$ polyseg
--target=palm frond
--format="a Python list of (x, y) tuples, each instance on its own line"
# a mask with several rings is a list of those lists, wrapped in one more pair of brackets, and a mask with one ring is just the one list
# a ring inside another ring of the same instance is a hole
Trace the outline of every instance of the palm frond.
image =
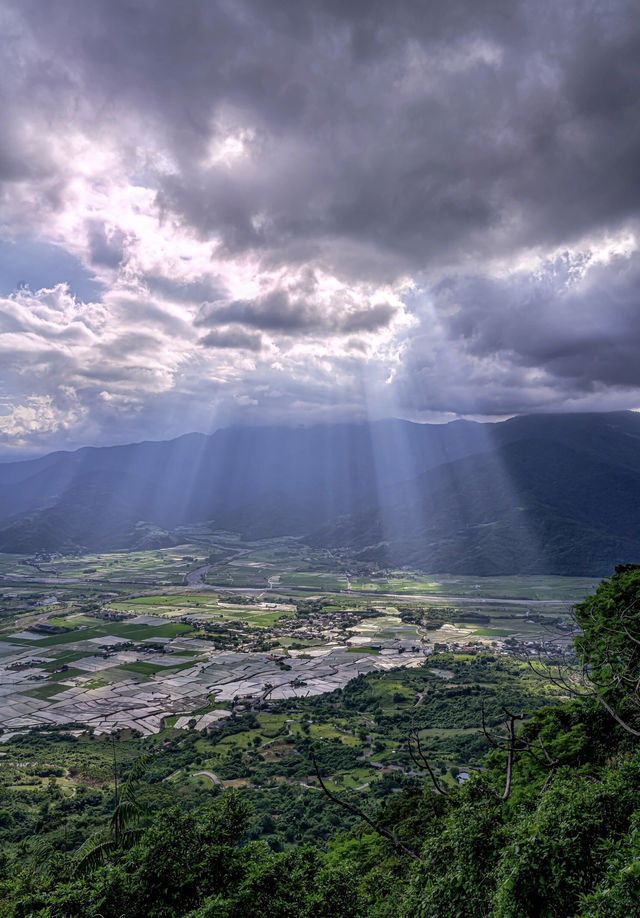
[(89, 873), (97, 867), (102, 865), (106, 862), (108, 854), (113, 852), (117, 847), (115, 840), (94, 835), (87, 840), (80, 848), (76, 854), (76, 861), (73, 871), (73, 875), (78, 875), (83, 876)]
[(121, 798), (132, 800), (135, 795), (135, 785), (145, 772), (148, 765), (148, 753), (137, 759), (127, 776), (126, 780), (121, 790)]

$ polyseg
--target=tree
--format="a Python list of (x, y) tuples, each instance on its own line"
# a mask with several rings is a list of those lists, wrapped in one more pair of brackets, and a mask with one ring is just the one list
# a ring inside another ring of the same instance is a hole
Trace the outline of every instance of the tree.
[(147, 757), (143, 756), (136, 762), (121, 786), (118, 781), (118, 770), (115, 752), (115, 743), (113, 743), (114, 781), (114, 789), (115, 803), (107, 831), (90, 837), (79, 849), (74, 873), (85, 874), (106, 861), (108, 855), (131, 846), (140, 838), (142, 831), (140, 823), (148, 814), (148, 808), (139, 802), (137, 795), (137, 783), (147, 767)]
[(581, 667), (581, 685), (597, 699), (624, 729), (635, 736), (640, 736), (640, 565), (617, 565), (613, 577), (601, 582), (595, 593), (575, 607), (575, 619), (581, 630), (574, 643)]

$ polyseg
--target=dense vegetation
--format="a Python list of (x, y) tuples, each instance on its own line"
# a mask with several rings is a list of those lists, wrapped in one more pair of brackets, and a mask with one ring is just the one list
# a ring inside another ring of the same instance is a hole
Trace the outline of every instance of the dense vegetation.
[[(7, 844), (1, 866), (1, 918), (81, 918), (98, 913), (106, 918), (249, 918), (255, 916), (318, 918), (428, 918), (521, 918), (620, 918), (636, 914), (640, 893), (640, 711), (638, 707), (640, 567), (623, 566), (575, 611), (584, 631), (576, 646), (581, 667), (567, 680), (570, 698), (538, 708), (515, 732), (526, 699), (511, 687), (511, 697), (487, 699), (484, 723), (497, 748), (484, 757), (484, 767), (460, 787), (440, 775), (382, 782), (367, 800), (367, 813), (381, 832), (316, 791), (310, 797), (288, 785), (268, 787), (250, 794), (234, 790), (190, 796), (178, 801), (160, 777), (165, 767), (160, 753), (136, 765), (133, 745), (116, 743), (121, 770), (130, 776), (116, 796), (98, 781), (98, 769), (108, 767), (108, 757), (96, 758), (95, 784), (64, 798), (53, 780), (37, 791), (38, 801), (23, 820), (6, 791), (0, 824)], [(342, 694), (344, 709), (376, 711), (375, 678), (356, 679)], [(353, 754), (329, 741), (315, 744), (321, 775), (339, 768), (338, 757)], [(27, 741), (40, 769), (58, 767), (35, 754), (38, 742), (54, 760), (56, 742), (33, 734)], [(192, 732), (175, 750), (172, 768), (180, 758), (190, 760), (202, 738)], [(477, 661), (460, 664), (451, 659), (448, 666), (467, 666), (469, 689), (481, 684), (481, 670), (495, 664)], [(274, 822), (287, 812), (291, 833), (271, 844)], [(318, 832), (313, 844), (293, 830), (301, 819)], [(317, 717), (337, 703), (335, 695), (315, 700)], [(301, 736), (291, 760), (303, 758), (308, 747)], [(240, 717), (225, 730), (256, 729)], [(249, 762), (241, 748), (234, 754), (240, 768)], [(74, 742), (61, 734), (57, 743), (68, 750)], [(461, 694), (461, 704), (471, 704), (475, 694)], [(400, 732), (403, 723), (393, 721), (387, 730)], [(417, 724), (405, 723), (405, 739)], [(482, 707), (468, 710), (482, 719)]]

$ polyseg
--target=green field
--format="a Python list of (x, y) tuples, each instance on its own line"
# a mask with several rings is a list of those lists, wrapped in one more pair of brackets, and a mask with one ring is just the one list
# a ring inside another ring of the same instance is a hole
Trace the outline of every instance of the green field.
[(49, 685), (45, 685), (32, 689), (30, 689), (25, 693), (30, 697), (42, 700), (47, 700), (64, 691), (68, 687), (64, 685), (53, 684)]
[(343, 576), (337, 576), (333, 574), (310, 572), (283, 573), (280, 581), (281, 587), (301, 587), (320, 592), (340, 592), (347, 589), (347, 579)]
[(172, 674), (183, 670), (193, 668), (194, 662), (186, 662), (170, 665), (162, 665), (141, 661), (121, 665), (119, 668), (125, 670), (147, 675), (154, 675), (160, 673), (167, 672)]
[(385, 577), (379, 576), (366, 579), (352, 578), (352, 589), (379, 592), (469, 597), (486, 597), (500, 599), (508, 599), (568, 602), (581, 600), (595, 588), (600, 579), (537, 575), (523, 576), (485, 577), (442, 574), (434, 574), (427, 577), (417, 572), (395, 571)]
[[(218, 594), (201, 592), (192, 594), (153, 595), (134, 598), (125, 602), (121, 601), (110, 603), (109, 608), (115, 611), (132, 612), (173, 617), (201, 613), (206, 620), (213, 621), (245, 622), (257, 626), (267, 626), (287, 616), (290, 612), (259, 607), (255, 605), (226, 604), (218, 600)], [(153, 634), (159, 636), (174, 636), (163, 630), (166, 626), (158, 626), (153, 628)]]
[[(371, 658), (365, 668), (383, 651), (417, 653), (432, 644), (457, 650), (459, 662), (471, 660), (479, 641), (501, 653), (516, 653), (527, 641), (544, 642), (555, 630), (569, 642), (569, 602), (583, 596), (594, 582), (583, 578), (533, 577), (477, 578), (403, 570), (377, 571), (286, 538), (246, 544), (226, 533), (212, 533), (202, 526), (194, 542), (185, 531), (184, 542), (175, 548), (34, 561), (20, 556), (0, 555), (0, 575), (25, 578), (51, 575), (52, 582), (0, 580), (0, 641), (5, 651), (45, 657), (46, 685), (25, 683), (26, 692), (45, 702), (69, 684), (87, 689), (112, 686), (128, 678), (137, 686), (191, 669), (195, 661), (209, 662), (220, 651), (269, 654), (270, 664), (281, 654), (276, 675), (291, 668), (285, 656), (328, 645), (348, 653), (351, 660)], [(377, 682), (374, 695), (380, 705), (393, 707), (408, 699), (406, 683)], [(108, 638), (138, 645), (158, 639), (178, 642), (167, 650), (178, 654), (177, 664), (151, 646), (124, 649), (123, 654), (96, 640)], [(218, 588), (200, 582), (184, 587), (184, 573), (209, 564), (208, 577)], [(43, 622), (71, 629), (63, 633), (14, 637)], [(100, 616), (120, 612), (125, 617), (112, 621)], [(85, 670), (72, 664), (89, 657)], [(65, 673), (53, 672), (64, 664), (70, 667)], [(443, 724), (443, 729), (462, 729), (454, 724)], [(65, 585), (63, 579), (81, 578)], [(178, 655), (191, 655), (188, 663)]]

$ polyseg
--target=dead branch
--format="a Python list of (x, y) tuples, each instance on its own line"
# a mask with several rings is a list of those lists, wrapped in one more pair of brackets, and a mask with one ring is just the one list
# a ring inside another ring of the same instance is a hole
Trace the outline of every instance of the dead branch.
[[(418, 729), (412, 730), (417, 746), (417, 751), (423, 766), (428, 772), (436, 793), (442, 796), (447, 796), (449, 792), (440, 785), (430, 764), (423, 752), (421, 747)], [(411, 733), (408, 739), (408, 747), (410, 756), (419, 769), (421, 766), (414, 754), (411, 744)]]
[(510, 795), (514, 763), (516, 751), (516, 740), (515, 723), (516, 719), (522, 719), (525, 715), (516, 715), (510, 714), (504, 707), (503, 709), (508, 718), (508, 732), (509, 736), (508, 741), (507, 769), (505, 787), (501, 800), (506, 801)]
[(376, 823), (361, 810), (357, 807), (345, 801), (340, 799), (327, 788), (321, 776), (315, 755), (312, 750), (311, 756), (317, 778), (323, 791), (328, 798), (340, 806), (363, 820), (380, 835), (390, 841), (396, 849), (417, 862), (423, 864), (422, 859), (414, 852), (397, 839), (391, 831)]

